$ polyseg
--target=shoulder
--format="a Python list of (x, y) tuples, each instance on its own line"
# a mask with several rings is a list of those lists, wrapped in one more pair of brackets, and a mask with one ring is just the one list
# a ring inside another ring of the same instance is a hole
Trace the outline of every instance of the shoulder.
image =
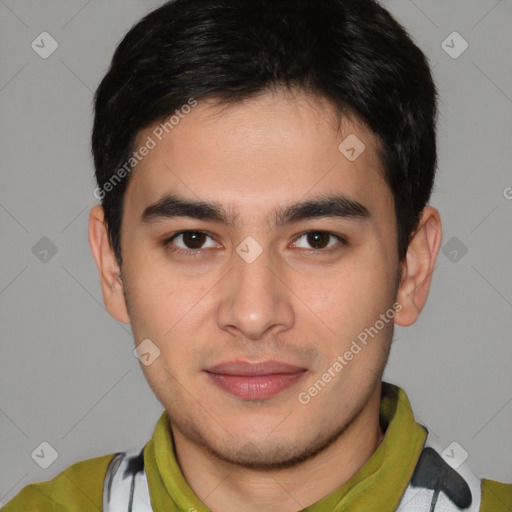
[(480, 512), (512, 512), (512, 484), (508, 484), (486, 479), (482, 479), (481, 484), (482, 500)]
[(96, 511), (102, 509), (102, 503), (103, 483), (108, 465), (115, 453), (103, 456), (89, 459), (78, 462), (70, 466), (51, 480), (27, 485), (9, 502), (2, 508), (2, 512), (20, 512), (29, 510), (35, 512), (69, 512), (78, 510), (85, 511)]

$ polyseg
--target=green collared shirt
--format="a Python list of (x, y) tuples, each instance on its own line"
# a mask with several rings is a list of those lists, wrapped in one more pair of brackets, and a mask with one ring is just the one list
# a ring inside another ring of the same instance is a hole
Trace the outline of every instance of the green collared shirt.
[[(427, 430), (415, 421), (408, 398), (403, 390), (391, 384), (383, 383), (380, 413), (381, 426), (385, 431), (384, 439), (363, 467), (338, 489), (307, 508), (307, 512), (390, 512), (395, 511), (410, 480), (426, 439)], [(103, 483), (107, 467), (114, 454), (105, 456), (81, 461), (71, 466), (50, 481), (27, 485), (3, 508), (2, 512), (76, 512), (101, 511)], [(155, 426), (153, 437), (144, 448), (144, 463), (147, 476), (152, 507), (155, 512), (187, 512), (194, 509), (198, 512), (209, 512), (208, 508), (201, 502), (184, 478), (174, 454), (173, 441), (169, 427), (168, 416), (165, 410)], [(512, 512), (512, 485), (483, 479), (481, 487), (482, 497), (480, 512)]]

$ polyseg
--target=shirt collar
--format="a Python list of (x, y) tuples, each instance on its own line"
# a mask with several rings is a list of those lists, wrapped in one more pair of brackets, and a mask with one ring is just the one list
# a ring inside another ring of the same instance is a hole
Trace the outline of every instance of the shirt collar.
[[(351, 512), (366, 512), (370, 510), (395, 510), (408, 484), (427, 437), (427, 429), (415, 421), (407, 395), (402, 389), (392, 384), (383, 382), (382, 387), (379, 419), (385, 435), (380, 445), (360, 470), (348, 481), (332, 493), (307, 508), (308, 512), (313, 512), (351, 510)], [(183, 476), (175, 455), (168, 414), (164, 411), (156, 424), (152, 438), (144, 449), (144, 459), (153, 510), (166, 510), (170, 512), (187, 512), (194, 509), (198, 512), (209, 512), (208, 508), (200, 501)]]

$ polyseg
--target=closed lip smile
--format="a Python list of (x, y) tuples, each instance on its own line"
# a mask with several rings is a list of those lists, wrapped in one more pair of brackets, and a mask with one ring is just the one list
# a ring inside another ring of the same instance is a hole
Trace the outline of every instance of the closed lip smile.
[(277, 395), (304, 377), (307, 372), (306, 368), (274, 360), (269, 360), (255, 363), (236, 360), (221, 363), (208, 368), (204, 371), (209, 379), (222, 390), (232, 395), (248, 400), (259, 400), (272, 397)]

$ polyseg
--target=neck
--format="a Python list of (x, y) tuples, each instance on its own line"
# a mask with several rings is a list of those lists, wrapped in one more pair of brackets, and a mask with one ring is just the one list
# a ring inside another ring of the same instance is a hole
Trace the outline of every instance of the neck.
[(212, 512), (265, 511), (293, 512), (306, 508), (338, 489), (360, 470), (378, 447), (384, 436), (379, 423), (380, 397), (381, 386), (379, 384), (361, 412), (334, 442), (321, 452), (293, 467), (271, 470), (258, 470), (240, 467), (218, 459), (184, 437), (177, 429), (173, 429), (176, 453), (182, 471), (188, 483), (198, 497)]

